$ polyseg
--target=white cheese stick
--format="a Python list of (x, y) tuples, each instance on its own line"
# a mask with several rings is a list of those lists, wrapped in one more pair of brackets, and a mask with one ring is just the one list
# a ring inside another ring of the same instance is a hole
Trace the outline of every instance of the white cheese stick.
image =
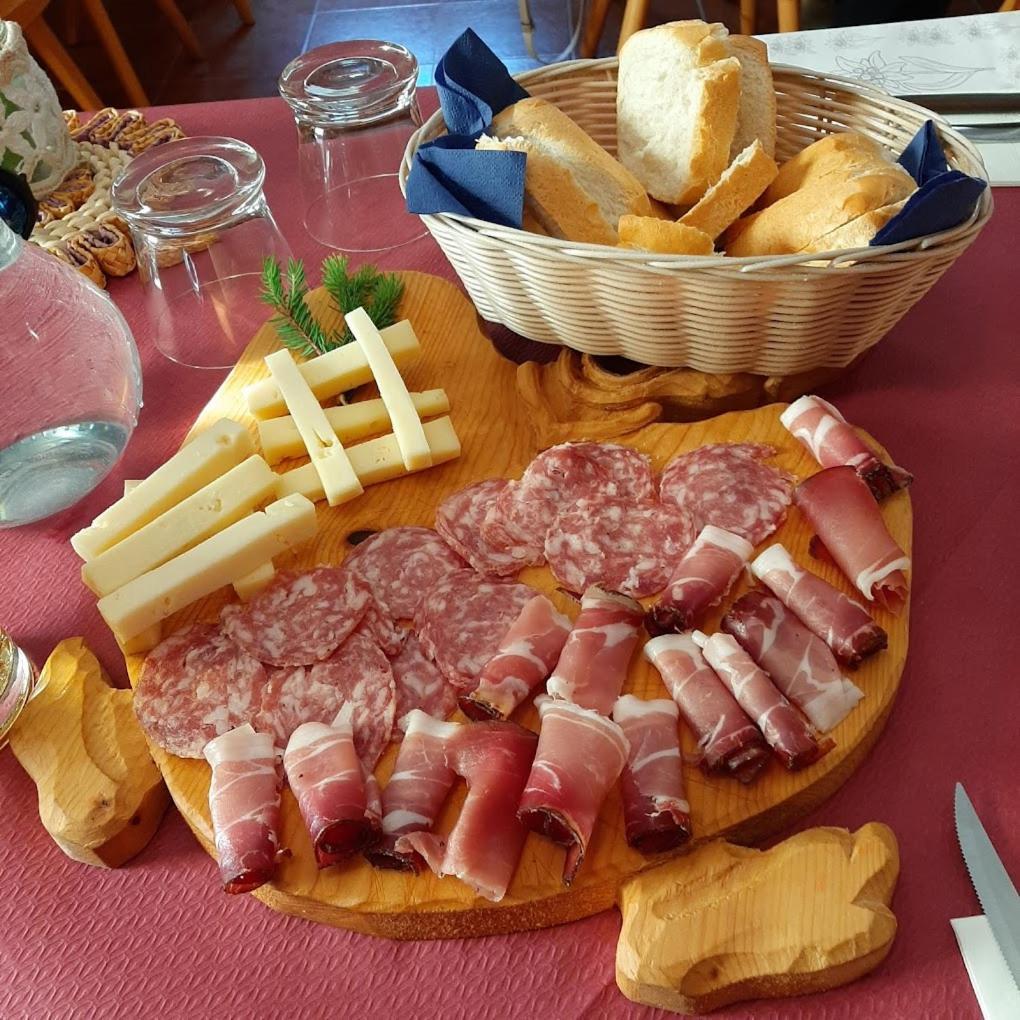
[(265, 510), (256, 512), (157, 568), (140, 576), (98, 602), (99, 612), (122, 644), (181, 609), (244, 576), (269, 560), (300, 545), (313, 537), (316, 531), (315, 505), (298, 494), (271, 503)]
[(141, 482), (141, 480), (128, 480), (126, 479), (123, 484), (123, 495), (126, 496), (138, 486)]
[(96, 594), (103, 596), (194, 546), (249, 514), (252, 510), (275, 496), (276, 475), (261, 456), (254, 455), (213, 481), (120, 542), (82, 566), (82, 580)]
[(254, 570), (233, 582), (233, 587), (240, 600), (244, 602), (248, 601), (265, 588), (274, 579), (276, 572), (272, 560), (268, 560)]
[(245, 427), (230, 419), (221, 419), (186, 444), (172, 457), (147, 478), (96, 518), (90, 526), (72, 536), (71, 543), (76, 553), (86, 561), (96, 556), (240, 463), (255, 452), (250, 434)]
[(360, 495), (363, 490), (340, 440), (330, 425), (321, 406), (301, 374), (289, 351), (285, 349), (265, 357), (265, 362), (281, 392), (323, 488), (328, 504), (334, 506)]
[[(362, 485), (369, 485), (399, 477), (407, 473), (396, 438), (392, 433), (348, 448), (347, 453)], [(430, 445), (433, 466), (458, 458), (462, 449), (450, 417), (443, 417), (424, 424), (424, 430)], [(299, 493), (314, 501), (322, 499), (324, 494), (316, 473), (310, 464), (278, 475), (277, 495), (282, 497), (294, 493)]]
[[(373, 398), (346, 405), (324, 408), (326, 418), (342, 443), (347, 445), (391, 430), (391, 421), (382, 398)], [(307, 452), (291, 415), (258, 421), (260, 443), (264, 458), (271, 465), (288, 458), (302, 456)], [(443, 388), (409, 394), (419, 415), (422, 419), (448, 413), (451, 405)]]
[(401, 374), (387, 348), (380, 333), (363, 307), (346, 314), (345, 321), (358, 344), (363, 350), (390, 418), (405, 468), (410, 472), (426, 468), (432, 465), (432, 454), (419, 417)]
[(162, 639), (162, 624), (158, 622), (121, 644), (121, 649), (124, 655), (144, 654), (152, 650)]
[[(359, 344), (351, 343), (305, 362), (299, 366), (299, 370), (315, 396), (320, 401), (372, 381), (372, 371)], [(261, 419), (286, 414), (286, 403), (274, 380), (270, 378), (254, 383), (245, 389), (245, 397), (249, 410), (254, 417)], [(386, 346), (398, 366), (408, 363), (420, 352), (420, 345), (408, 321), (403, 320), (381, 331)]]

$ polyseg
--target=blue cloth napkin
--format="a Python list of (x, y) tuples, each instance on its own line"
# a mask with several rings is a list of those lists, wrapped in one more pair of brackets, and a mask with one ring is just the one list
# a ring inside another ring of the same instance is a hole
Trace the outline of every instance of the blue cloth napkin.
[(511, 77), (506, 67), (471, 29), (467, 29), (449, 48), (435, 69), (435, 79), (448, 134), (418, 148), (407, 182), (407, 209), (416, 214), (451, 213), (470, 216), (506, 226), (521, 228), (523, 210), (525, 153), (475, 150), (475, 141), (490, 125), (495, 115), (507, 106), (530, 95)]
[(909, 198), (901, 211), (879, 230), (870, 242), (871, 246), (894, 244), (952, 228), (966, 221), (973, 213), (988, 182), (950, 169), (934, 123), (928, 119), (897, 160), (914, 178), (919, 189)]

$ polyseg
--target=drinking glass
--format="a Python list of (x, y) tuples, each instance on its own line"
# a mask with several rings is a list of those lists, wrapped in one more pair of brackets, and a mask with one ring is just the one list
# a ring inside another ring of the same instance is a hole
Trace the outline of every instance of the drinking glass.
[(226, 137), (199, 136), (161, 144), (134, 158), (112, 185), (113, 208), (128, 222), (137, 253), (139, 271), (144, 287), (149, 324), (158, 349), (171, 360), (190, 367), (221, 368), (232, 366), (268, 315), (260, 300), (262, 263), (268, 255), (284, 261), (292, 255), (274, 220), (263, 193), (265, 166), (257, 152), (244, 142)]
[(426, 232), (421, 220), (407, 212), (398, 185), (398, 171), (408, 139), (422, 123), (415, 90), (418, 74), (417, 59), (401, 45), (373, 40), (350, 40), (316, 48), (294, 59), (284, 70), (279, 81), (279, 92), (292, 108), (297, 126), (299, 177), (305, 227), (313, 238), (328, 246), (351, 252), (380, 252), (411, 242)]

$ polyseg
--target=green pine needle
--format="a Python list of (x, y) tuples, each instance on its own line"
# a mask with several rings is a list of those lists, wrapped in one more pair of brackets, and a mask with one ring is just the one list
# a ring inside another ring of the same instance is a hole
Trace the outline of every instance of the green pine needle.
[[(347, 256), (332, 255), (326, 258), (322, 266), (322, 283), (342, 315), (363, 306), (378, 329), (394, 324), (404, 287), (403, 282), (394, 274), (381, 273), (374, 265), (364, 265), (351, 275)], [(349, 330), (345, 328), (340, 343), (349, 343), (354, 339)]]

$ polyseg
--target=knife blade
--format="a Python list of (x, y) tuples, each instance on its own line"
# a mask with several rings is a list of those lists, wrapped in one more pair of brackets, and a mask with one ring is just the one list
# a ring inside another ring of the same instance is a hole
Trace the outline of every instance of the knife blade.
[(978, 898), (996, 941), (1016, 984), (1020, 987), (1020, 897), (975, 811), (971, 802), (962, 785), (956, 783), (954, 800), (957, 835), (965, 863)]

